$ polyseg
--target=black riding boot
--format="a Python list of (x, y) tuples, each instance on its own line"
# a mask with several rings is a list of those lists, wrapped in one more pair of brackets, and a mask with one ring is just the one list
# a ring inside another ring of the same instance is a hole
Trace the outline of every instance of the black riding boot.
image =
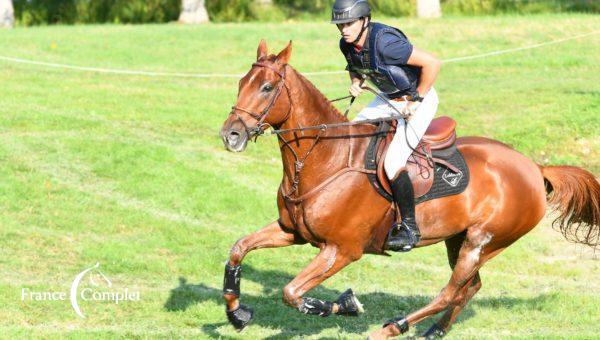
[(412, 183), (406, 170), (402, 170), (391, 182), (391, 187), (394, 199), (399, 208), (401, 215), (401, 224), (395, 222), (388, 234), (386, 245), (387, 250), (407, 252), (411, 250), (419, 241), (421, 236), (415, 218), (415, 210), (414, 191)]

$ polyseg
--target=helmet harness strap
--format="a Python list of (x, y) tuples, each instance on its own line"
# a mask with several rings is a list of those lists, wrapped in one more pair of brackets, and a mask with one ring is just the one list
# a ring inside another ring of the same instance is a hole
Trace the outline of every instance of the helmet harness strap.
[(369, 25), (365, 25), (366, 21), (366, 18), (369, 18), (369, 23), (370, 25), (370, 16), (366, 17), (361, 18), (362, 22), (363, 20), (361, 31), (357, 37), (353, 42), (352, 44), (355, 44), (359, 42), (362, 36), (368, 27)]

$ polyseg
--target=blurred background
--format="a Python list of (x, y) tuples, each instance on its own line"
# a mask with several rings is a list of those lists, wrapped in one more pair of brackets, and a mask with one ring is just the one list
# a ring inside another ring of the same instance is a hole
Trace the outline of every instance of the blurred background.
[[(206, 21), (227, 22), (262, 21), (278, 22), (289, 20), (324, 20), (328, 15), (333, 0), (150, 0), (12, 0), (16, 25), (108, 23), (159, 23), (179, 20), (183, 9), (189, 12), (196, 12), (196, 16), (183, 16), (181, 21), (192, 22), (201, 22)], [(370, 0), (376, 16), (387, 16), (391, 17), (419, 15), (421, 17), (436, 16), (440, 13), (457, 15), (524, 14), (572, 12), (585, 12), (598, 13), (600, 9), (600, 1), (594, 0), (400, 0)], [(10, 6), (11, 0), (1, 0), (0, 9)]]

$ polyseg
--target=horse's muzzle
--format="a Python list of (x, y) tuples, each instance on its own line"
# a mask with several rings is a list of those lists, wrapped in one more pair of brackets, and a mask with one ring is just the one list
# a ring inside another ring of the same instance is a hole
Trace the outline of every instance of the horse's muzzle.
[(236, 152), (240, 152), (244, 151), (247, 145), (248, 139), (247, 133), (244, 131), (231, 128), (226, 129), (222, 129), (220, 134), (225, 147), (229, 151)]

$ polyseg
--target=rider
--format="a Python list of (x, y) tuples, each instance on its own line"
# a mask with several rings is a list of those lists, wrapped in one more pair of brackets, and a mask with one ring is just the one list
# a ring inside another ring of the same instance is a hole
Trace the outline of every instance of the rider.
[(394, 137), (389, 147), (384, 163), (385, 172), (390, 181), (394, 199), (399, 208), (402, 219), (400, 224), (394, 223), (388, 235), (386, 248), (395, 251), (409, 251), (420, 241), (420, 232), (415, 219), (414, 190), (406, 168), (407, 160), (425, 133), (437, 110), (438, 102), (437, 94), (432, 86), (440, 69), (441, 62), (434, 56), (412, 45), (404, 34), (398, 29), (379, 23), (371, 22), (371, 11), (367, 0), (336, 0), (333, 6), (332, 23), (336, 24), (342, 36), (340, 40), (340, 48), (347, 61), (351, 80), (350, 94), (355, 97), (363, 92), (361, 86), (363, 79), (369, 79), (389, 101), (385, 101), (377, 97), (360, 112), (354, 121), (387, 117), (397, 113), (389, 107), (390, 103), (403, 114), (409, 115), (409, 119), (399, 119)]

